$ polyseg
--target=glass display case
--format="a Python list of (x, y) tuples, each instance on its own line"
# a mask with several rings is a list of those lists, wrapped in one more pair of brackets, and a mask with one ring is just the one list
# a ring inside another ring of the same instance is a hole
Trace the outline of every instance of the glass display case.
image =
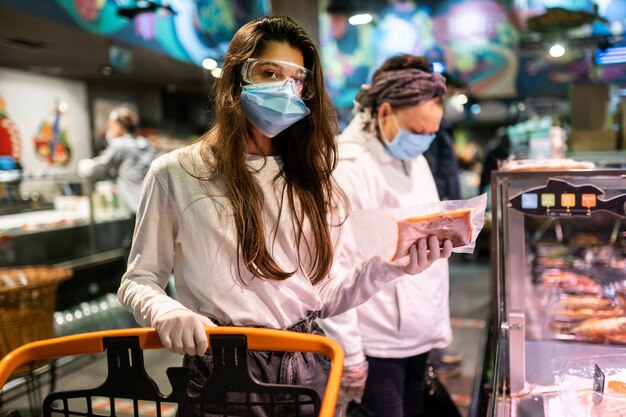
[(63, 309), (116, 290), (125, 268), (122, 243), (132, 229), (130, 213), (120, 206), (115, 194), (114, 184), (109, 181), (93, 182), (76, 176), (51, 173), (26, 173), (16, 170), (0, 171), (0, 267), (15, 267), (29, 265), (44, 265), (68, 267), (74, 271), (74, 277), (60, 285), (57, 299), (58, 308)]
[(493, 416), (622, 416), (626, 405), (626, 169), (606, 170), (495, 172), (492, 178), (493, 242), (492, 274), (495, 304), (494, 313), (497, 319), (493, 367), (493, 394), (490, 400), (489, 413)]

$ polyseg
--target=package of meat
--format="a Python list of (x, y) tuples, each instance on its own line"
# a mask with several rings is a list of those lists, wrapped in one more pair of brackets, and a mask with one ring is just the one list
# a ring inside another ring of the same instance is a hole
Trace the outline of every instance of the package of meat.
[(407, 255), (411, 246), (420, 238), (435, 235), (442, 241), (449, 238), (452, 242), (453, 252), (464, 253), (473, 253), (476, 239), (483, 226), (487, 199), (487, 195), (483, 194), (467, 200), (447, 200), (406, 207), (371, 210), (353, 211), (349, 216), (345, 224), (357, 246), (357, 255), (366, 258), (373, 256), (380, 256), (388, 260), (399, 259)]
[(472, 208), (461, 209), (421, 216), (412, 217), (397, 221), (398, 231), (398, 239), (395, 257), (401, 258), (409, 254), (409, 249), (419, 238), (426, 237), (433, 235), (437, 236), (441, 242), (446, 239), (451, 240), (453, 248), (457, 248), (470, 244), (472, 239), (473, 227), (471, 218)]

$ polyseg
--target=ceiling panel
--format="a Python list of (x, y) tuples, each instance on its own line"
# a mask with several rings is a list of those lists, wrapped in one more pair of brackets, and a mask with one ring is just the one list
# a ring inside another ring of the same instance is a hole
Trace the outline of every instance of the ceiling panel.
[(109, 75), (103, 75), (102, 68), (108, 64), (108, 49), (111, 44), (121, 44), (116, 40), (87, 32), (79, 28), (44, 19), (5, 7), (0, 6), (0, 66), (38, 72), (39, 73), (114, 85), (129, 84), (152, 84), (164, 86), (174, 83), (180, 91), (204, 89), (205, 77), (203, 69), (195, 65), (174, 59), (166, 55), (131, 45), (124, 45), (132, 51), (133, 68), (130, 74), (116, 71)]

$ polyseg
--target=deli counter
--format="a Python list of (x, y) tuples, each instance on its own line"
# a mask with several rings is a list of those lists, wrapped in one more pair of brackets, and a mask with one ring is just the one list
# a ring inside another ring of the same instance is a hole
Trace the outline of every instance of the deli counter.
[(498, 171), (492, 175), (493, 254), (492, 265), (495, 322), (490, 375), (493, 384), (487, 414), (491, 416), (560, 416), (571, 417), (626, 416), (626, 169), (604, 170)]
[(70, 267), (74, 272), (73, 278), (61, 284), (57, 293), (57, 309), (62, 310), (117, 290), (121, 276), (125, 269), (124, 251), (121, 244), (132, 228), (131, 215), (118, 203), (113, 183), (109, 181), (93, 183), (87, 179), (52, 172), (26, 173), (17, 170), (0, 172), (0, 268), (33, 265), (44, 265)]

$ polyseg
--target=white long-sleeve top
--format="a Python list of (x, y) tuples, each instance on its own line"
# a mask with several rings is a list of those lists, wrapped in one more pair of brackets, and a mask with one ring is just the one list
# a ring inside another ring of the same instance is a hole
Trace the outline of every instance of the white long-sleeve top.
[[(364, 361), (365, 355), (382, 358), (404, 358), (424, 353), (432, 349), (448, 346), (452, 339), (449, 314), (449, 280), (447, 259), (440, 259), (421, 274), (405, 277), (385, 285), (381, 291), (366, 302), (354, 309), (333, 318), (320, 321), (326, 333), (340, 343), (346, 354), (344, 365), (349, 366)], [(439, 201), (437, 189), (426, 159), (422, 155), (411, 161), (402, 162), (392, 157), (377, 138), (363, 128), (362, 118), (358, 113), (339, 137), (339, 163), (335, 173), (336, 178), (350, 200), (351, 210), (404, 207)]]
[[(128, 270), (124, 275), (118, 293), (119, 301), (133, 313), (139, 324), (150, 327), (158, 317), (175, 309), (185, 308), (213, 319), (224, 325), (259, 326), (282, 329), (303, 319), (311, 312), (319, 311), (322, 318), (341, 313), (365, 301), (386, 283), (403, 275), (398, 267), (375, 257), (355, 264), (348, 271), (340, 266), (346, 262), (334, 262), (330, 277), (314, 286), (298, 266), (294, 228), (286, 203), (280, 213), (280, 196), (284, 181), (280, 177), (275, 181), (281, 165), (279, 158), (247, 156), (247, 164), (264, 193), (264, 218), (267, 241), (275, 260), (286, 271), (297, 271), (288, 279), (281, 281), (253, 278), (237, 255), (236, 229), (230, 204), (224, 196), (219, 181), (198, 179), (190, 174), (201, 177), (210, 174), (200, 161), (198, 143), (161, 156), (154, 161), (144, 181)], [(164, 290), (173, 269), (179, 301), (170, 298)], [(341, 246), (338, 227), (333, 231), (337, 244)], [(300, 248), (306, 259), (306, 244)]]

